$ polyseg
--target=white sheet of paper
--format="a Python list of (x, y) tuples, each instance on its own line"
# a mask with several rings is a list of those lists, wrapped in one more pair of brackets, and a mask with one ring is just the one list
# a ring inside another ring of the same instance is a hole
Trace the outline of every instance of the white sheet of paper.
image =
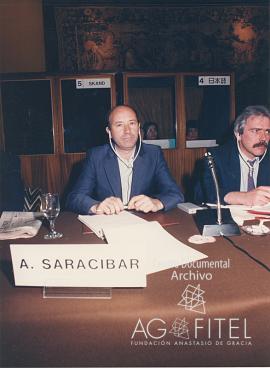
[(230, 209), (231, 215), (233, 219), (237, 224), (238, 226), (242, 226), (244, 222), (244, 221), (251, 220), (255, 219), (255, 215), (253, 214), (248, 213), (246, 209), (242, 209), (237, 206), (238, 207), (232, 208), (234, 207), (229, 207)]
[(127, 247), (138, 246), (138, 244), (146, 249), (147, 262), (146, 263), (146, 272), (149, 274), (199, 260), (207, 257), (208, 256), (190, 247), (179, 241), (170, 234), (157, 222), (153, 221), (122, 226), (116, 226), (104, 225), (103, 230), (108, 243), (111, 244), (122, 244)]
[[(259, 206), (259, 205), (254, 206), (240, 205), (221, 205), (221, 208), (237, 209), (242, 210), (252, 210), (268, 212), (270, 211), (270, 202), (264, 205)], [(208, 203), (206, 204), (210, 207), (216, 208), (217, 206), (217, 205), (212, 203)]]
[[(262, 216), (263, 214), (268, 215), (270, 212), (270, 203), (260, 206), (256, 206), (236, 205), (223, 205), (220, 207), (225, 208), (229, 208), (233, 219), (237, 224), (238, 226), (242, 226), (244, 222), (244, 221), (256, 219), (256, 215), (252, 213), (249, 213), (248, 210), (258, 211), (259, 212), (260, 212)], [(216, 208), (216, 204), (207, 204), (211, 207)]]
[(125, 226), (130, 224), (143, 223), (147, 221), (127, 211), (123, 211), (116, 215), (78, 215), (78, 219), (87, 226), (100, 238), (104, 238), (103, 229), (104, 226)]

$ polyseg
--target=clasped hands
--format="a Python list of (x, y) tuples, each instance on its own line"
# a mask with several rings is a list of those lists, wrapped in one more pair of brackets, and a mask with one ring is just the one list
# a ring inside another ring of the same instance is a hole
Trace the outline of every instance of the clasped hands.
[(97, 204), (96, 204), (90, 208), (90, 211), (95, 214), (104, 214), (109, 215), (114, 214), (118, 214), (125, 209), (132, 210), (141, 211), (145, 213), (152, 212), (156, 212), (164, 208), (163, 204), (160, 200), (149, 197), (145, 195), (138, 195), (133, 197), (132, 197), (127, 206), (125, 206), (120, 198), (114, 197), (109, 197)]
[(248, 191), (246, 196), (247, 204), (252, 206), (257, 205), (265, 205), (269, 203), (270, 201), (270, 186), (260, 186), (256, 188), (249, 192)]

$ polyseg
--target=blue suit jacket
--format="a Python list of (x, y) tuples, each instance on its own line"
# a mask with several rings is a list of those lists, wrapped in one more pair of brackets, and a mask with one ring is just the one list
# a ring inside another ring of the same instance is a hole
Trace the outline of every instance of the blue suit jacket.
[[(91, 207), (108, 197), (113, 196), (122, 198), (121, 182), (118, 161), (116, 156), (108, 144), (102, 146), (93, 148), (88, 151), (82, 172), (72, 191), (68, 195), (66, 205), (67, 209), (80, 214), (88, 214)], [(137, 195), (142, 194), (158, 199), (163, 203), (165, 211), (174, 207), (178, 203), (183, 202), (184, 198), (182, 193), (170, 174), (167, 165), (160, 147), (142, 143), (140, 151), (134, 163), (130, 198)]]
[[(221, 200), (224, 204), (224, 197), (227, 193), (235, 191), (240, 191), (240, 181), (241, 175), (240, 162), (237, 145), (235, 141), (230, 141), (230, 142), (222, 146), (211, 149), (210, 151), (214, 159), (220, 191)], [(199, 203), (205, 202), (216, 203), (216, 193), (211, 173), (206, 163), (205, 162), (199, 181), (196, 185), (195, 194), (195, 201)], [(269, 149), (264, 158), (260, 163), (257, 180), (257, 186), (262, 186), (260, 185), (269, 186), (270, 184), (270, 154)]]

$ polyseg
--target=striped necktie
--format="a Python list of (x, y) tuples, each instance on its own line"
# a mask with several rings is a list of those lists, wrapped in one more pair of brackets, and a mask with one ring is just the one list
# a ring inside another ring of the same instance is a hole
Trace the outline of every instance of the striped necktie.
[(254, 168), (254, 164), (256, 160), (248, 160), (249, 168), (248, 176), (247, 191), (251, 191), (251, 190), (255, 189), (254, 176), (253, 178)]

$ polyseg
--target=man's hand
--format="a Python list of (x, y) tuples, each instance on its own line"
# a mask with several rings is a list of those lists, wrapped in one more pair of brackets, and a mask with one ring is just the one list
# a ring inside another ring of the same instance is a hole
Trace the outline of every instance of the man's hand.
[(109, 215), (114, 214), (118, 214), (125, 209), (123, 203), (120, 198), (114, 197), (108, 197), (103, 201), (98, 204), (95, 205), (90, 208), (90, 211), (95, 214), (104, 214)]
[(229, 204), (239, 204), (251, 206), (258, 205), (264, 205), (270, 202), (270, 186), (260, 186), (248, 192), (231, 192), (227, 194), (224, 198), (225, 202)]
[(131, 210), (141, 211), (145, 213), (152, 212), (156, 212), (164, 208), (164, 206), (160, 200), (151, 198), (145, 195), (137, 195), (139, 196), (135, 196), (129, 201), (128, 205), (128, 209)]

